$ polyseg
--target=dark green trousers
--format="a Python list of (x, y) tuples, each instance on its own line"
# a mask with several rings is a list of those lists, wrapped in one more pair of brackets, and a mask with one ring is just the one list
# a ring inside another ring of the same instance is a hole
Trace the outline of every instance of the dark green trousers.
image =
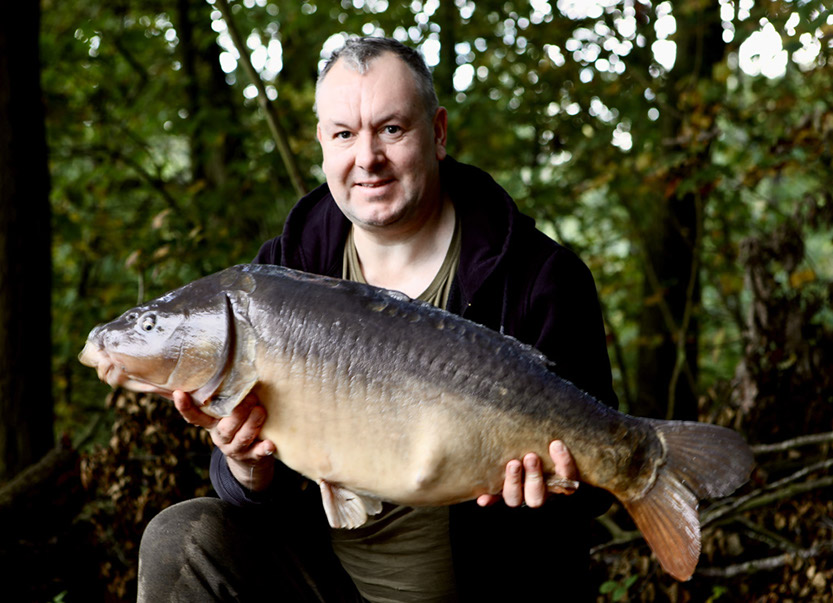
[(362, 600), (351, 581), (332, 552), (326, 532), (311, 534), (304, 527), (307, 523), (292, 517), (283, 517), (273, 508), (266, 510), (256, 507), (239, 508), (215, 498), (200, 498), (182, 502), (164, 510), (150, 522), (143, 536), (140, 549), (138, 603), (184, 603), (219, 601), (270, 601), (358, 603)]

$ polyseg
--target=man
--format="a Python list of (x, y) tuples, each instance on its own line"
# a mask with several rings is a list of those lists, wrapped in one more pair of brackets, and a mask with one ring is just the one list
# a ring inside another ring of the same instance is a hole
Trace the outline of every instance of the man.
[[(264, 244), (255, 260), (399, 290), (531, 343), (553, 360), (560, 374), (607, 403), (615, 404), (601, 318), (592, 277), (580, 259), (536, 230), (532, 220), (521, 215), (508, 195), (485, 173), (447, 157), (447, 112), (438, 104), (429, 72), (418, 53), (392, 40), (351, 39), (322, 69), (316, 91), (317, 131), (327, 183), (302, 199), (288, 216), (283, 235)], [(229, 417), (218, 421), (200, 412), (185, 393), (175, 392), (175, 404), (186, 420), (210, 430), (216, 446), (212, 459), (212, 481), (222, 501), (203, 499), (176, 505), (153, 520), (143, 539), (140, 561), (140, 600), (240, 600), (278, 594), (289, 600), (445, 601), (504, 598), (527, 601), (545, 589), (548, 597), (572, 602), (590, 594), (586, 577), (589, 519), (607, 505), (607, 498), (585, 485), (573, 496), (547, 496), (539, 458), (534, 453), (508, 463), (503, 493), (452, 507), (411, 509), (386, 504), (383, 512), (356, 530), (327, 530), (317, 488), (304, 488), (304, 481), (273, 458), (277, 443), (257, 439), (266, 413), (254, 398), (246, 401)], [(553, 442), (549, 449), (559, 476), (579, 479), (572, 457), (561, 442)]]

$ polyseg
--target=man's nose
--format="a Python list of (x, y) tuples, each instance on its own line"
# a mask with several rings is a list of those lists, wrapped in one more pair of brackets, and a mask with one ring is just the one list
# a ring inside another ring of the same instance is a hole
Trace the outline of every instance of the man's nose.
[(378, 137), (372, 134), (365, 134), (358, 137), (356, 152), (356, 164), (361, 168), (369, 172), (377, 169), (385, 160), (384, 147)]

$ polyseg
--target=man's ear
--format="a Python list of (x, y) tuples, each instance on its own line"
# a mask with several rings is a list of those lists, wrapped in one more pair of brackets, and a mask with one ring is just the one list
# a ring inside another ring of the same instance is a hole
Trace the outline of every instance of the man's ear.
[(438, 160), (444, 159), (447, 155), (446, 145), (447, 143), (447, 133), (448, 115), (447, 110), (443, 107), (439, 107), (433, 119), (433, 130), (436, 156)]
[(316, 128), (316, 137), (320, 145), (322, 142), (322, 134), (320, 122), (318, 122)]

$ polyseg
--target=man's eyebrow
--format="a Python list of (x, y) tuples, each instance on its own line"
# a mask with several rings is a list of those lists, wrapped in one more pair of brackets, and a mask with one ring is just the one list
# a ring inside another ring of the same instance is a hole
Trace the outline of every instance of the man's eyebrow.
[[(390, 122), (403, 123), (409, 123), (410, 119), (406, 115), (399, 112), (393, 112), (383, 115), (380, 119), (374, 120), (373, 127), (379, 127)], [(330, 128), (351, 130), (356, 127), (339, 119), (328, 119), (321, 123)]]
[(385, 115), (377, 121), (380, 125), (391, 122), (402, 122), (404, 123), (409, 121), (406, 116), (399, 112), (393, 112)]
[(330, 126), (339, 129), (352, 129), (352, 126), (349, 125), (340, 121), (332, 121), (332, 119), (329, 123)]

